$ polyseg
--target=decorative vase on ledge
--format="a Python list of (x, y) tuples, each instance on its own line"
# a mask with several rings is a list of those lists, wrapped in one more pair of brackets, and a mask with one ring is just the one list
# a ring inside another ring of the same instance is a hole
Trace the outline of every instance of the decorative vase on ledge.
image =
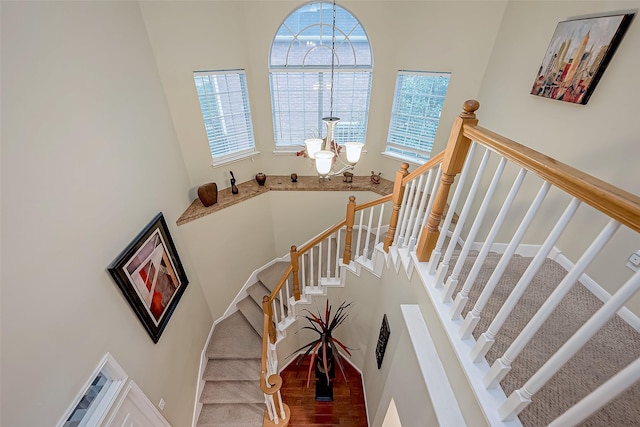
[(197, 191), (198, 196), (204, 207), (208, 207), (216, 203), (217, 203), (217, 198), (218, 194), (217, 185), (216, 183), (210, 183), (200, 186)]
[(267, 176), (263, 173), (259, 172), (261, 173), (256, 174), (255, 178), (259, 186), (264, 186)]

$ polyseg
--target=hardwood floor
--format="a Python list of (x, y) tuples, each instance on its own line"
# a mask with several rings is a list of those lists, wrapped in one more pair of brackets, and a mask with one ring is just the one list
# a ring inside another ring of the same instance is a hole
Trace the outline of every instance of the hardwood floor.
[(321, 402), (315, 400), (315, 378), (313, 372), (309, 388), (306, 387), (307, 376), (310, 357), (307, 357), (299, 366), (293, 361), (281, 374), (283, 381), (282, 395), (284, 401), (291, 409), (290, 427), (326, 427), (331, 426), (368, 427), (361, 376), (357, 370), (347, 362), (344, 367), (347, 378), (347, 382), (337, 368), (333, 392), (334, 398), (333, 402)]

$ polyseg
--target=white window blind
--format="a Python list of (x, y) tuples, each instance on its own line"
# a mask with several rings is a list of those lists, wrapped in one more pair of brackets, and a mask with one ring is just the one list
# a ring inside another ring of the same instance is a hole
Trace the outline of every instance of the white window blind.
[(225, 71), (204, 71), (194, 72), (194, 80), (200, 104), (205, 128), (214, 165), (220, 165), (236, 159), (256, 154), (255, 145), (245, 73), (243, 70), (227, 70)]
[[(286, 146), (301, 145), (306, 138), (323, 137), (325, 126), (321, 119), (330, 115), (330, 98), (331, 76), (330, 71), (294, 71), (290, 72), (270, 72), (275, 140), (277, 146)], [(335, 141), (340, 144), (350, 141), (365, 143), (371, 82), (371, 73), (360, 71), (342, 71), (334, 73), (333, 116), (341, 118), (335, 129)]]
[(420, 163), (429, 159), (433, 144), (450, 78), (450, 73), (417, 72), (399, 71), (397, 79), (385, 154)]

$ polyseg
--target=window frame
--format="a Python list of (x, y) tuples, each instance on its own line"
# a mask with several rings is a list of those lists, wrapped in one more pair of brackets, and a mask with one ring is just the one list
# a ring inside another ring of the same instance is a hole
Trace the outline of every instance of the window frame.
[[(227, 69), (225, 70), (206, 70), (193, 72), (194, 84), (199, 105), (203, 124), (211, 157), (212, 166), (216, 167), (247, 158), (251, 158), (259, 153), (256, 148), (246, 74), (245, 69)], [(223, 76), (228, 79), (238, 76), (238, 85), (240, 89), (240, 100), (236, 99), (237, 94), (229, 90), (213, 92), (209, 94), (201, 94), (198, 87), (198, 80), (208, 76)], [(230, 127), (237, 131), (235, 137), (242, 136), (241, 139), (232, 141), (229, 145), (236, 147), (225, 150), (221, 149), (215, 145), (220, 143), (220, 133), (215, 131), (216, 127)], [(236, 123), (227, 124), (224, 118), (241, 115), (240, 121), (244, 120), (246, 126), (237, 128)], [(227, 106), (231, 111), (214, 112), (210, 111), (210, 105), (215, 105), (217, 109), (222, 108), (222, 98), (229, 97)]]
[[(392, 108), (390, 116), (389, 125), (385, 150), (381, 154), (388, 157), (420, 165), (430, 159), (437, 132), (440, 124), (441, 114), (447, 94), (451, 76), (451, 72), (424, 71), (408, 70), (398, 70)], [(418, 95), (422, 96), (441, 99), (438, 106), (439, 112), (437, 119), (434, 116), (422, 115), (417, 118), (423, 121), (437, 121), (435, 130), (431, 139), (428, 135), (419, 134), (419, 137), (428, 139), (420, 143), (428, 145), (428, 151), (423, 148), (407, 145), (397, 142), (398, 138), (406, 137), (409, 135), (393, 132), (399, 127), (395, 121), (398, 117), (407, 114), (398, 112), (401, 93), (404, 89), (402, 80), (407, 76), (447, 78), (447, 86), (443, 95), (439, 95), (425, 92)]]
[[(343, 7), (336, 6), (334, 73), (334, 90), (333, 115), (330, 110), (331, 60), (333, 17), (333, 4), (325, 1), (316, 1), (300, 6), (287, 15), (272, 39), (268, 62), (274, 145), (274, 153), (287, 153), (299, 151), (306, 138), (324, 137), (326, 129), (321, 119), (330, 115), (338, 116), (341, 120), (336, 127), (336, 142), (341, 145), (348, 140), (341, 140), (341, 135), (356, 136), (356, 141), (366, 143), (373, 73), (373, 51), (364, 27), (352, 13)], [(281, 82), (287, 85), (292, 82), (297, 84), (294, 89), (283, 90), (279, 88)], [(313, 97), (318, 109), (308, 108), (305, 101)], [(300, 95), (303, 100), (296, 104), (291, 95)], [(307, 76), (312, 81), (299, 84), (294, 79), (304, 80)], [(340, 83), (341, 79), (347, 79), (358, 84)], [(305, 20), (305, 14), (311, 14), (314, 18)], [(312, 91), (308, 85), (318, 86)], [(347, 88), (341, 94), (340, 87)], [(340, 102), (340, 97), (349, 101)]]
[(65, 425), (89, 390), (93, 383), (99, 375), (103, 375), (110, 380), (100, 391), (94, 400), (93, 399), (86, 412), (80, 421), (79, 427), (90, 426), (96, 426), (103, 422), (108, 412), (124, 385), (129, 376), (110, 353), (106, 353), (83, 386), (78, 394), (57, 424), (57, 427), (65, 427)]

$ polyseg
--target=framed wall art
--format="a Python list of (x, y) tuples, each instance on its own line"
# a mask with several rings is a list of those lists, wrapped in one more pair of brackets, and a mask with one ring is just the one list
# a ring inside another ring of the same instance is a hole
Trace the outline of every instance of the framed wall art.
[(376, 356), (377, 366), (380, 370), (384, 356), (389, 338), (391, 332), (386, 314), (384, 314), (380, 330), (376, 348)]
[(633, 18), (633, 13), (593, 17), (563, 21), (558, 24), (539, 68), (530, 94), (577, 104), (586, 104), (614, 54)]
[(162, 213), (159, 213), (117, 257), (107, 268), (109, 272), (154, 342), (157, 343), (172, 314), (188, 284), (188, 280), (171, 237)]

